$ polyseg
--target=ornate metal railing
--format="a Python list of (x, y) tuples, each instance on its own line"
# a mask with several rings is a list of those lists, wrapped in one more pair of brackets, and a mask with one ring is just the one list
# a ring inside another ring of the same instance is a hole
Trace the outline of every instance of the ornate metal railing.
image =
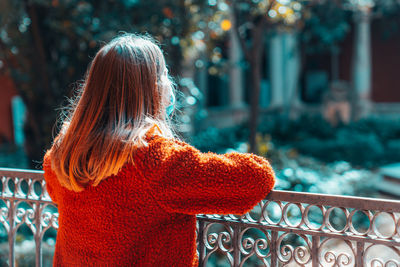
[[(338, 196), (278, 191), (274, 191), (245, 216), (225, 215), (198, 215), (198, 248), (200, 267), (212, 262), (215, 266), (334, 266), (364, 266), (383, 267), (400, 266), (400, 201)], [(34, 260), (36, 266), (51, 265), (51, 261), (44, 264), (42, 254), (44, 238), (47, 232), (58, 228), (56, 208), (47, 194), (42, 171), (0, 169), (0, 261), (0, 265), (18, 266), (18, 253), (27, 253), (27, 251), (15, 252), (18, 245), (17, 234), (22, 225), (31, 231), (35, 249)]]
[[(1, 181), (0, 186), (0, 230), (6, 231), (8, 244), (8, 255), (5, 255), (6, 246), (1, 246), (0, 253), (0, 265), (13, 266), (17, 265), (15, 259), (15, 249), (17, 233), (20, 227), (24, 225), (30, 229), (33, 236), (35, 251), (35, 259), (34, 261), (36, 266), (43, 266), (42, 261), (42, 245), (43, 237), (47, 230), (51, 228), (58, 229), (57, 221), (58, 215), (55, 205), (50, 198), (45, 188), (45, 182), (43, 178), (43, 172), (30, 170), (6, 169), (0, 168), (0, 177)], [(20, 251), (26, 253), (30, 251)], [(2, 230), (1, 225), (4, 227)]]
[(274, 191), (251, 212), (241, 217), (231, 215), (224, 216), (214, 215), (199, 215), (199, 252), (201, 265), (206, 265), (210, 257), (221, 258), (225, 257), (227, 263), (231, 266), (353, 266), (359, 267), (364, 266), (379, 267), (400, 266), (400, 201), (314, 194), (279, 191)]

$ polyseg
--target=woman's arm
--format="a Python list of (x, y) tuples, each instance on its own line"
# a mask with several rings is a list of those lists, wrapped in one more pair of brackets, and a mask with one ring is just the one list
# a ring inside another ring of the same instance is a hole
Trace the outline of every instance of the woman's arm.
[(219, 155), (212, 153), (203, 153), (191, 146), (183, 142), (156, 137), (150, 144), (146, 153), (141, 158), (143, 172), (149, 183), (150, 189), (157, 202), (168, 211), (189, 214), (243, 214), (249, 211), (271, 191), (275, 183), (275, 175), (268, 161), (261, 157), (251, 154), (231, 153), (223, 155)]

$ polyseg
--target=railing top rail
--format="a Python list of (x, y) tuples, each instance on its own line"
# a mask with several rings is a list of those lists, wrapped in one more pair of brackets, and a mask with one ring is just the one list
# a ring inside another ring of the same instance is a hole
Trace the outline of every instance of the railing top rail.
[(352, 196), (336, 195), (320, 194), (300, 192), (286, 191), (274, 190), (265, 198), (272, 201), (283, 201), (293, 203), (304, 203), (313, 205), (326, 206), (344, 207), (349, 208), (354, 208), (360, 210), (377, 210), (389, 212), (400, 212), (400, 200), (391, 200), (375, 198), (358, 197)]
[(15, 177), (29, 179), (36, 179), (38, 180), (43, 179), (43, 173), (45, 173), (41, 170), (20, 169), (11, 168), (0, 168), (0, 176), (11, 177)]
[[(304, 203), (313, 205), (342, 207), (359, 209), (360, 210), (377, 210), (391, 212), (400, 212), (400, 200), (392, 200), (373, 198), (338, 195), (321, 194), (289, 191), (273, 190), (266, 198), (267, 200), (276, 201), (282, 201), (294, 203)], [(0, 176), (10, 177), (14, 177), (39, 180), (43, 179), (43, 171), (39, 170), (18, 169), (8, 168), (0, 168)]]

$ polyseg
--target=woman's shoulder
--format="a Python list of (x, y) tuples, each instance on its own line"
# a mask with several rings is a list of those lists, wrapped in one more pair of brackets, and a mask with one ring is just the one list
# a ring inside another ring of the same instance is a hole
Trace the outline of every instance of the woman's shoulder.
[(189, 144), (183, 141), (176, 138), (170, 138), (158, 135), (155, 135), (148, 139), (147, 145), (142, 147), (138, 149), (136, 154), (134, 158), (134, 162), (138, 163), (144, 168), (148, 170), (151, 169), (150, 173), (151, 172), (165, 171), (165, 170), (177, 165), (184, 164), (189, 161), (195, 158), (199, 159), (205, 157), (208, 153), (202, 153), (198, 150)]
[(157, 152), (163, 152), (161, 151), (167, 152), (164, 150), (178, 149), (184, 147), (189, 147), (190, 145), (185, 142), (174, 136), (172, 136), (164, 135), (163, 132), (157, 124), (154, 124), (147, 132), (145, 138), (145, 143), (143, 147), (142, 145), (142, 150), (146, 151), (146, 150), (151, 152), (152, 151), (163, 150)]
[(47, 150), (43, 159), (42, 168), (45, 173), (51, 171), (51, 150)]
[(44, 179), (45, 179), (47, 183), (57, 181), (57, 177), (52, 167), (52, 155), (51, 150), (48, 150), (45, 155), (43, 159), (42, 168), (44, 172)]
[(162, 155), (166, 156), (171, 154), (178, 153), (193, 147), (187, 143), (183, 141), (176, 138), (169, 137), (165, 137), (160, 135), (154, 135), (147, 139), (147, 143), (145, 145), (138, 149), (138, 154), (143, 155), (148, 154), (153, 155), (157, 158)]
[(60, 184), (57, 178), (56, 174), (52, 168), (52, 155), (51, 150), (48, 150), (45, 155), (43, 159), (42, 170), (43, 168), (44, 173), (44, 177), (46, 184), (47, 191), (53, 201), (57, 203), (58, 201), (58, 195), (61, 188)]

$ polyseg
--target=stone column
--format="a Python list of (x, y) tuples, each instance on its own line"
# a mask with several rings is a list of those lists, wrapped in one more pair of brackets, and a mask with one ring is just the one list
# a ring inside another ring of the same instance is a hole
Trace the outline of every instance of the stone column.
[(270, 38), (270, 43), (268, 57), (269, 66), (270, 88), (271, 89), (270, 96), (270, 107), (280, 107), (298, 104), (299, 100), (297, 87), (298, 85), (300, 66), (300, 58), (297, 45), (298, 41), (296, 33), (277, 33)]
[[(229, 74), (229, 105), (232, 107), (240, 107), (244, 105), (243, 95), (243, 72), (241, 62), (243, 58), (243, 54), (240, 45), (239, 37), (235, 31), (232, 28), (229, 32), (230, 45), (229, 54), (229, 61), (230, 65)], [(230, 19), (234, 19), (232, 15)]]
[(283, 57), (282, 36), (279, 32), (270, 38), (268, 58), (269, 66), (270, 88), (271, 89), (270, 96), (270, 107), (281, 107), (284, 103), (284, 90), (283, 71), (284, 67), (283, 64)]
[(370, 10), (362, 10), (356, 11), (354, 18), (355, 22), (354, 45), (352, 68), (352, 82), (354, 91), (357, 98), (357, 102), (355, 113), (356, 118), (367, 114), (370, 108), (370, 99), (372, 79), (372, 75), (371, 74), (372, 70), (371, 39), (371, 32), (370, 25), (371, 21)]
[(282, 78), (284, 86), (284, 90), (283, 94), (284, 100), (284, 104), (289, 107), (292, 105), (299, 105), (299, 96), (298, 91), (300, 68), (300, 56), (298, 46), (298, 35), (294, 32), (290, 32), (283, 35), (284, 44), (283, 45), (284, 49), (283, 53), (284, 65), (284, 69)]

